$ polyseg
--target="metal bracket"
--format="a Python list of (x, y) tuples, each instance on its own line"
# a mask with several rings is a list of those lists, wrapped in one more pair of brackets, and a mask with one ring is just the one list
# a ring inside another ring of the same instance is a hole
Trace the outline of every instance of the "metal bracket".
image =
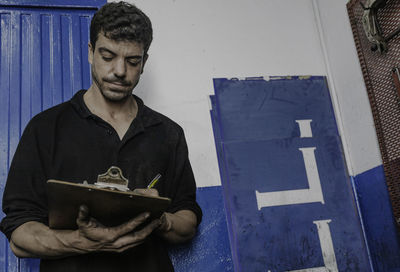
[[(362, 20), (364, 31), (368, 39), (373, 45), (371, 46), (371, 50), (374, 51), (378, 50), (381, 53), (387, 52), (388, 48), (387, 47), (388, 38), (384, 38), (377, 18), (377, 13), (379, 9), (383, 8), (386, 4), (387, 0), (366, 0), (365, 4), (360, 3), (360, 4), (364, 10), (363, 17), (362, 15)], [(389, 38), (392, 39), (395, 35)]]
[(105, 188), (114, 189), (122, 191), (129, 191), (128, 185), (129, 181), (123, 176), (122, 171), (119, 167), (113, 166), (111, 166), (106, 173), (98, 175), (97, 181), (94, 185), (97, 187), (101, 188)]

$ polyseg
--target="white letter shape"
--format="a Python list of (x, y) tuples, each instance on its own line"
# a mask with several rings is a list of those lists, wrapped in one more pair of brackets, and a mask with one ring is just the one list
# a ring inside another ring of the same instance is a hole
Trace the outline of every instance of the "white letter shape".
[[(324, 205), (324, 200), (317, 166), (314, 152), (317, 147), (309, 147), (305, 148), (298, 148), (302, 152), (309, 188), (310, 189), (284, 190), (286, 191), (269, 192), (261, 193), (257, 190), (255, 191), (258, 209), (259, 210), (264, 207), (299, 204), (307, 203), (320, 202)], [(312, 120), (295, 120), (299, 125), (301, 137), (311, 137), (312, 135), (310, 124)]]
[(300, 133), (300, 138), (303, 138), (312, 137), (312, 132), (310, 123), (312, 122), (312, 119), (306, 119), (302, 120), (295, 120), (295, 122), (299, 125)]
[(313, 221), (313, 223), (317, 225), (318, 234), (324, 263), (324, 267), (306, 268), (308, 269), (293, 270), (287, 272), (338, 272), (338, 269), (334, 249), (333, 245), (330, 231), (328, 223), (332, 222), (329, 218), (328, 220)]
[(269, 192), (261, 193), (256, 189), (256, 195), (257, 205), (259, 210), (264, 207), (299, 204), (316, 202), (320, 202), (324, 205), (324, 200), (321, 187), (319, 175), (314, 152), (315, 147), (310, 147), (306, 148), (298, 148), (302, 153), (305, 165), (306, 173), (308, 181), (309, 189), (285, 190), (286, 191)]

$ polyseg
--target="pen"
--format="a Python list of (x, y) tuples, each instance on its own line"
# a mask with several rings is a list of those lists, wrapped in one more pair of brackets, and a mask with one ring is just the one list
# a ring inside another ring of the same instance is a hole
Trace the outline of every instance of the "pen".
[(149, 189), (153, 188), (160, 178), (161, 176), (161, 174), (157, 174), (149, 184), (148, 183), (147, 189)]

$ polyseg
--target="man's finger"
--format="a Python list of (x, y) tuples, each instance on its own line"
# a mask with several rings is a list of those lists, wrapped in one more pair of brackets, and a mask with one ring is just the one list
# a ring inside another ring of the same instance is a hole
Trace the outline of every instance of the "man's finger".
[(116, 237), (125, 235), (126, 234), (133, 231), (134, 230), (140, 225), (144, 223), (150, 217), (150, 213), (149, 212), (145, 212), (140, 214), (134, 218), (120, 225), (115, 227), (109, 228), (114, 233)]
[(172, 228), (172, 222), (170, 218), (171, 214), (164, 212), (162, 216), (160, 218), (160, 225), (157, 230), (157, 231), (164, 232), (169, 232)]
[(119, 238), (113, 243), (112, 247), (119, 251), (124, 250), (129, 248), (140, 244), (143, 243), (146, 238), (160, 225), (160, 221), (159, 219), (155, 219), (144, 227), (143, 229), (124, 235)]
[(159, 196), (159, 194), (157, 190), (153, 188), (149, 189), (144, 189), (138, 188), (133, 191), (133, 192), (141, 195), (150, 196)]
[(144, 239), (149, 235), (157, 228), (160, 226), (160, 221), (159, 219), (155, 219), (152, 221), (142, 229), (136, 232), (136, 234)]
[(78, 216), (76, 222), (78, 226), (82, 225), (87, 224), (90, 218), (89, 215), (89, 210), (87, 206), (85, 205), (81, 205), (79, 208)]

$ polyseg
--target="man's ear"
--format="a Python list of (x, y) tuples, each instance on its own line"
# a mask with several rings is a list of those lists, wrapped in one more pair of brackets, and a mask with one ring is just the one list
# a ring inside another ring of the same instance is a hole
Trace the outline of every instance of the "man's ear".
[(146, 52), (144, 56), (143, 55), (143, 59), (141, 73), (142, 74), (144, 70), (144, 67), (148, 58), (148, 54)]
[(91, 65), (93, 61), (93, 59), (94, 49), (90, 42), (88, 44), (88, 61)]

